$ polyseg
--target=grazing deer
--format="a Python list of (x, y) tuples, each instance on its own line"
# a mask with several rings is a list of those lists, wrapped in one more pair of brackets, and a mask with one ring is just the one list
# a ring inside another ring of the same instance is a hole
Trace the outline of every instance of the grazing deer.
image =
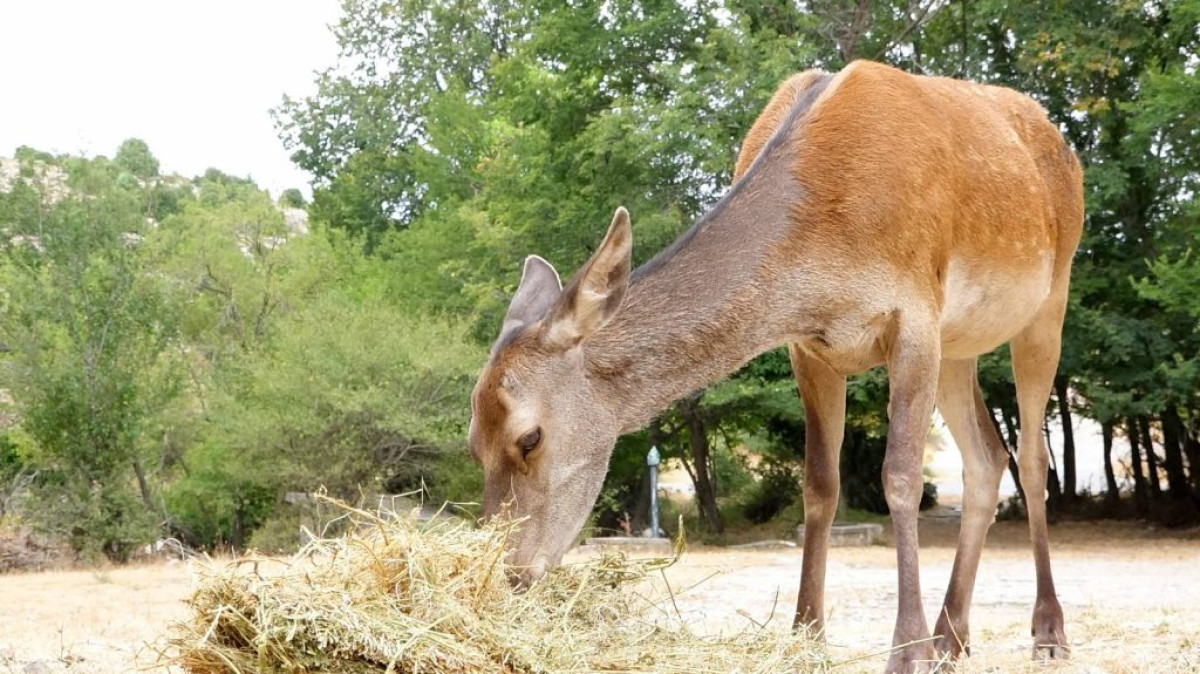
[[(526, 521), (510, 543), (510, 561), (527, 584), (559, 562), (582, 528), (600, 490), (616, 438), (644, 426), (672, 401), (737, 369), (765, 350), (787, 343), (806, 416), (804, 504), (807, 530), (795, 623), (823, 631), (825, 571), (829, 534), (839, 495), (838, 463), (844, 428), (846, 376), (883, 364), (890, 378), (889, 429), (882, 479), (893, 522), (898, 565), (898, 613), (887, 672), (925, 671), (936, 657), (955, 657), (968, 650), (968, 612), (980, 556), (998, 502), (998, 486), (1008, 458), (977, 385), (976, 357), (1010, 341), (1021, 419), (1018, 471), (1031, 496), (1026, 500), (1038, 582), (1032, 625), (1035, 657), (1066, 657), (1068, 647), (1051, 573), (1042, 489), (1049, 459), (1039, 430), (1057, 366), (1072, 257), (1081, 235), (1083, 206), (1079, 163), (1038, 104), (1011, 90), (942, 78), (915, 76), (878, 64), (857, 61), (835, 75), (810, 70), (785, 81), (751, 129), (738, 158), (733, 189), (682, 237), (648, 263), (631, 272), (632, 229), (627, 211), (619, 208), (600, 246), (564, 289), (553, 266), (537, 256), (527, 257), (521, 282), (472, 396), (471, 450), (484, 469), (484, 516), (507, 510)], [(918, 524), (923, 448), (935, 404), (939, 408), (964, 456), (964, 498), (961, 530), (951, 580), (931, 639), (923, 609), (918, 575)]]

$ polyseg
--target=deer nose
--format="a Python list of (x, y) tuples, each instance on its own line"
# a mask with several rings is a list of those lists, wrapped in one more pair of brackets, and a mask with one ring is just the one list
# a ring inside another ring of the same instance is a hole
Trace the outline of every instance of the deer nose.
[(515, 591), (522, 592), (526, 590), (535, 582), (545, 575), (546, 569), (546, 563), (544, 558), (538, 557), (534, 562), (527, 566), (514, 569), (509, 573), (509, 581)]
[(515, 573), (510, 573), (508, 577), (509, 582), (513, 590), (518, 593), (521, 593), (528, 589), (531, 581), (526, 578), (524, 572), (517, 572)]

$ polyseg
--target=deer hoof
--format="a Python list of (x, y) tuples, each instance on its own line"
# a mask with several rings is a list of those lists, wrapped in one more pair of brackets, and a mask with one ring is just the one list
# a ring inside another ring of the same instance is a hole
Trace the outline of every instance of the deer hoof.
[(970, 654), (970, 648), (968, 639), (969, 629), (966, 625), (955, 625), (943, 616), (938, 622), (934, 632), (934, 643), (937, 655), (945, 662), (952, 662)]
[(1069, 658), (1070, 649), (1065, 633), (1063, 615), (1060, 606), (1056, 600), (1035, 608), (1032, 633), (1034, 638), (1033, 659), (1037, 661), (1064, 660)]
[(1063, 645), (1057, 644), (1035, 643), (1033, 651), (1033, 661), (1065, 660), (1070, 658), (1070, 651), (1069, 647)]
[(889, 659), (884, 674), (930, 674), (938, 670), (939, 660), (932, 645), (928, 640), (920, 644), (914, 644), (893, 653)]

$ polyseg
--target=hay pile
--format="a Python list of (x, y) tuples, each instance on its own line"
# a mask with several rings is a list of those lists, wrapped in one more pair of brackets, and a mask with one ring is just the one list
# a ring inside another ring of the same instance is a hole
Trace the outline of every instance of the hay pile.
[(697, 636), (671, 614), (670, 600), (665, 607), (639, 592), (647, 575), (673, 560), (631, 561), (615, 555), (556, 569), (524, 594), (512, 593), (503, 570), (503, 546), (508, 528), (479, 528), (443, 521), (424, 525), (410, 518), (381, 516), (352, 509), (347, 514), (356, 526), (344, 537), (315, 540), (289, 561), (268, 572), (268, 559), (208, 568), (190, 601), (191, 619), (174, 627), (166, 657), (193, 674), (240, 672), (414, 673), (505, 672), (805, 672), (825, 669), (829, 662), (810, 640), (751, 627), (739, 635), (718, 638)]

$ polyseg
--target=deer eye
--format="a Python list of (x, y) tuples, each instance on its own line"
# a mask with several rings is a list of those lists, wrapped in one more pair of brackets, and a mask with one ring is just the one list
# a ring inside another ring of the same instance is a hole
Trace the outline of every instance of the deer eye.
[(524, 456), (526, 456), (535, 449), (539, 445), (541, 438), (541, 429), (539, 427), (521, 436), (518, 442)]

